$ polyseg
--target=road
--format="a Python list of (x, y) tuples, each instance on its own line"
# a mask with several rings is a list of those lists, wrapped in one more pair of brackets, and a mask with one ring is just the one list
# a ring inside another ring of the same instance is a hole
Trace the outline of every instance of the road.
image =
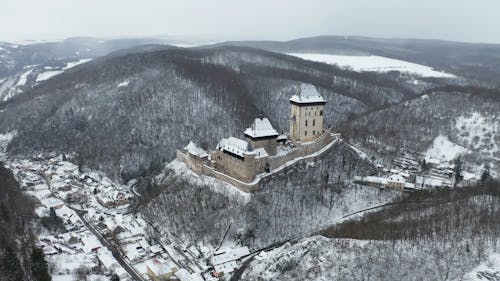
[(84, 216), (87, 211), (80, 210), (72, 208), (80, 218), (85, 226), (93, 233), (106, 248), (112, 252), (112, 254), (117, 261), (128, 273), (134, 280), (141, 281), (149, 281), (143, 278), (130, 264), (125, 261), (118, 250), (112, 245), (96, 230), (93, 227), (90, 223), (88, 223)]

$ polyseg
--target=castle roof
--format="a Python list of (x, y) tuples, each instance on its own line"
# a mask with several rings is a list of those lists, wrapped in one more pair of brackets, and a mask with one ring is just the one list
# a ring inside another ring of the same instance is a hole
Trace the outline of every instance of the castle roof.
[(244, 131), (244, 134), (249, 137), (254, 138), (276, 137), (279, 135), (278, 133), (273, 127), (270, 122), (267, 118), (255, 118), (251, 126)]
[(218, 150), (224, 150), (242, 157), (249, 152), (249, 144), (247, 141), (243, 140), (234, 137), (230, 137), (221, 139), (217, 147)]
[(254, 155), (258, 158), (266, 157), (270, 156), (264, 148), (258, 148), (254, 150), (248, 142), (234, 137), (230, 137), (221, 139), (217, 147), (218, 150), (224, 150), (231, 153), (244, 158), (244, 155)]
[(202, 157), (207, 157), (208, 155), (208, 153), (203, 149), (199, 147), (194, 143), (191, 140), (188, 145), (185, 148), (189, 153), (195, 156)]
[(310, 84), (302, 83), (301, 86), (300, 94), (298, 95), (294, 95), (290, 98), (290, 102), (292, 103), (299, 104), (324, 104), (327, 102), (326, 101), (320, 94), (317, 90), (315, 86)]

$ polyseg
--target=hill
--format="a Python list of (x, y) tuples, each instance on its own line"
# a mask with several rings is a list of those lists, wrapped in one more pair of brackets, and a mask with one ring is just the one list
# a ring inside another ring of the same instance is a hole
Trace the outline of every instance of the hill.
[(41, 83), (27, 92), (0, 104), (0, 133), (16, 131), (17, 135), (9, 147), (10, 153), (28, 153), (38, 150), (78, 153), (83, 164), (101, 169), (116, 177), (122, 176), (126, 179), (149, 173), (174, 157), (175, 150), (192, 140), (211, 148), (223, 136), (236, 135), (260, 113), (267, 115), (279, 131), (288, 131), (289, 97), (297, 91), (300, 82), (313, 83), (329, 101), (324, 123), (333, 127), (355, 115), (380, 106), (398, 102), (417, 95), (423, 90), (448, 83), (448, 79), (425, 79), (417, 88), (413, 83), (415, 78), (393, 73), (360, 73), (284, 55), (246, 47), (219, 47), (215, 48), (152, 50), (141, 48), (123, 51), (76, 66)]
[(435, 40), (409, 39), (392, 39), (346, 36), (316, 36), (318, 37), (302, 38), (283, 42), (275, 41), (234, 41), (221, 43), (217, 45), (233, 45), (254, 47), (277, 52), (292, 53), (312, 53), (346, 55), (377, 55), (425, 65), (471, 79), (498, 87), (500, 85), (497, 78), (500, 73), (500, 45), (494, 44), (480, 44)]

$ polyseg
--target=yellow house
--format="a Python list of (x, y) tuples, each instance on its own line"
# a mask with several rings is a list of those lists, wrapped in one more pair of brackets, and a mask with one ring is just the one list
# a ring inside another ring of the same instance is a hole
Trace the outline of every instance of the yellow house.
[(150, 261), (147, 265), (147, 274), (150, 278), (151, 280), (156, 281), (168, 281), (175, 273), (178, 269), (178, 268), (172, 261), (168, 261), (158, 258), (154, 258), (154, 259)]

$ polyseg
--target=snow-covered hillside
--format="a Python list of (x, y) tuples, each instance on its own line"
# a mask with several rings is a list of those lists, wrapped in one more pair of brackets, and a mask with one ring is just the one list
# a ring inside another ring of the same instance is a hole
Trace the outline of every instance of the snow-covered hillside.
[[(479, 186), (473, 191), (469, 188), (453, 191), (433, 192), (425, 195), (419, 194), (402, 202), (333, 227), (321, 233), (324, 236), (314, 236), (290, 243), (269, 251), (260, 253), (251, 259), (243, 273), (241, 280), (310, 280), (325, 281), (368, 280), (378, 281), (393, 280), (498, 280), (500, 267), (499, 262), (499, 246), (497, 217), (500, 211), (499, 187), (494, 184), (487, 186)], [(419, 203), (414, 202), (417, 197)]]
[(374, 167), (367, 159), (363, 159), (350, 146), (340, 141), (322, 159), (292, 166), (262, 181), (258, 190), (250, 194), (241, 194), (238, 189), (218, 180), (204, 176), (198, 176), (186, 170), (185, 165), (173, 164), (166, 166), (164, 171), (155, 179), (153, 186), (160, 194), (141, 210), (142, 214), (167, 236), (174, 236), (188, 244), (201, 241), (215, 247), (228, 229), (226, 243), (240, 243), (254, 249), (295, 237), (300, 237), (304, 234), (341, 221), (343, 216), (389, 202), (401, 195), (399, 192), (358, 185), (350, 182), (354, 174), (369, 174), (374, 172)]
[(38, 84), (64, 72), (65, 71), (78, 65), (89, 61), (92, 59), (86, 58), (87, 59), (70, 60), (66, 62), (63, 60), (58, 60), (46, 65), (31, 65), (27, 66), (20, 72), (16, 74), (0, 80), (0, 101), (6, 101), (21, 93), (25, 92)]
[(435, 138), (432, 144), (428, 149), (425, 154), (427, 159), (433, 159), (431, 158), (438, 159), (444, 161), (450, 161), (461, 155), (462, 155), (468, 152), (468, 150), (461, 146), (450, 141), (447, 136), (440, 135)]
[(405, 73), (415, 74), (424, 77), (452, 78), (456, 75), (438, 71), (428, 66), (390, 58), (379, 56), (369, 55), (371, 56), (358, 56), (336, 55), (324, 54), (302, 53), (288, 53), (288, 55), (299, 57), (303, 59), (308, 60), (331, 64), (361, 72), (364, 71), (371, 71), (382, 72), (397, 71)]

